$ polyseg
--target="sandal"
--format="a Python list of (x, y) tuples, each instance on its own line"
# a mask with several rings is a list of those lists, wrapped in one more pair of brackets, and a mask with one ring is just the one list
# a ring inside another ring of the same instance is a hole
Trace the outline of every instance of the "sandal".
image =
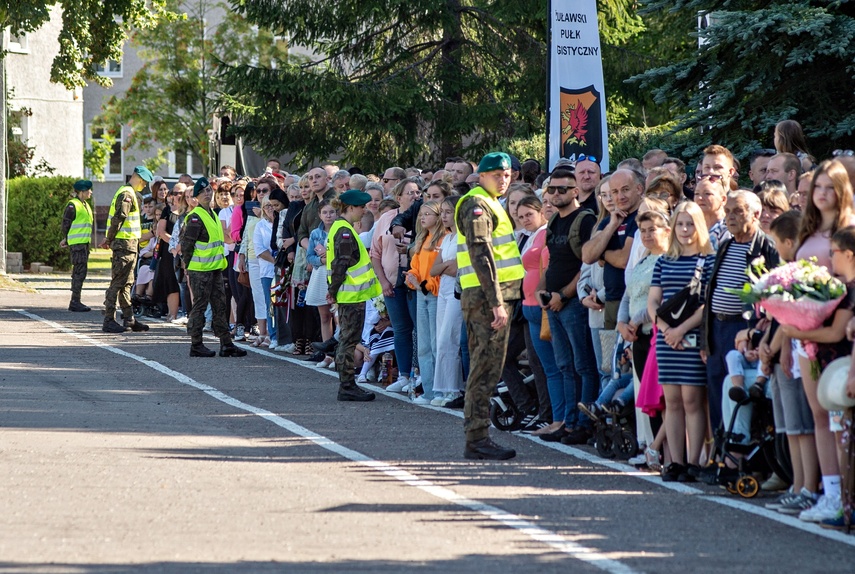
[(261, 342), (259, 346), (267, 348), (269, 348), (271, 344), (271, 340), (269, 336), (264, 336), (263, 341), (261, 337), (258, 338), (262, 341)]
[(644, 453), (647, 465), (651, 470), (658, 471), (661, 469), (660, 453), (655, 449), (648, 447)]

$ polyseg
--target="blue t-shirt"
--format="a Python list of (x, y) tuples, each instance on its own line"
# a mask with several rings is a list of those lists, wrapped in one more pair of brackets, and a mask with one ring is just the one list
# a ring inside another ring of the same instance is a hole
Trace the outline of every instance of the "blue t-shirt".
[[(624, 269), (615, 267), (607, 262), (604, 264), (604, 275), (605, 293), (606, 301), (620, 301), (623, 296), (625, 290)], [(632, 239), (637, 229), (636, 219), (637, 211), (628, 215), (627, 217), (610, 239), (605, 251), (615, 251), (623, 249), (627, 238)], [(603, 230), (610, 223), (610, 214), (598, 225), (598, 230)]]

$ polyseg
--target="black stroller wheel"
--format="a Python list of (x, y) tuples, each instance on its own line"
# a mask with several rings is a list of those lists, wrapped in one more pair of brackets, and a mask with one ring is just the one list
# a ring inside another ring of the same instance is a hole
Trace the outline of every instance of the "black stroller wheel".
[(600, 456), (604, 458), (615, 458), (613, 441), (610, 435), (602, 425), (598, 425), (595, 436), (595, 442), (597, 451)]
[(636, 439), (633, 433), (627, 430), (622, 429), (620, 433), (615, 433), (613, 440), (612, 451), (615, 456), (622, 460), (627, 460), (637, 454), (638, 446)]
[(492, 423), (495, 428), (501, 431), (508, 431), (513, 430), (521, 418), (519, 413), (514, 405), (510, 404), (503, 411), (495, 402), (491, 402), (490, 411), (490, 418)]

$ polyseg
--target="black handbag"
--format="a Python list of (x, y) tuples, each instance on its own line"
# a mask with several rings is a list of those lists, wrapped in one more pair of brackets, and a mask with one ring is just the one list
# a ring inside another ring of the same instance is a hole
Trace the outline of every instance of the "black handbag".
[(656, 313), (658, 318), (665, 322), (670, 327), (677, 327), (694, 314), (703, 303), (701, 296), (701, 277), (705, 261), (705, 257), (698, 257), (697, 263), (692, 278), (686, 286), (660, 305)]

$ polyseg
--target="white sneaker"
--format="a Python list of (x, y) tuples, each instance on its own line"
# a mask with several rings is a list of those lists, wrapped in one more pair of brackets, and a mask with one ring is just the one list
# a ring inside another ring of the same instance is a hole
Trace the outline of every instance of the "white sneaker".
[(288, 344), (277, 347), (277, 350), (280, 351), (293, 354), (296, 349), (296, 345), (293, 343), (289, 344)]
[(179, 325), (185, 325), (187, 324), (189, 320), (187, 316), (182, 316), (171, 321), (172, 324)]
[(816, 505), (809, 509), (802, 511), (799, 515), (800, 520), (808, 522), (821, 522), (824, 520), (836, 518), (842, 507), (842, 503), (840, 498), (834, 498), (824, 495), (822, 495)]
[(336, 369), (336, 365), (335, 361), (332, 361), (328, 366), (327, 368), (330, 370), (335, 371)]
[(358, 376), (355, 382), (358, 384), (364, 384), (368, 383), (368, 381), (367, 377), (363, 376)]
[(413, 399), (412, 403), (418, 405), (430, 405), (431, 401), (427, 399), (424, 395), (419, 396), (414, 399)]
[(316, 364), (316, 367), (321, 368), (327, 368), (329, 363), (328, 364), (326, 359), (324, 359)]
[(406, 392), (403, 388), (408, 387), (409, 383), (409, 378), (404, 376), (400, 376), (397, 381), (393, 383), (386, 387), (386, 391), (397, 392)]

